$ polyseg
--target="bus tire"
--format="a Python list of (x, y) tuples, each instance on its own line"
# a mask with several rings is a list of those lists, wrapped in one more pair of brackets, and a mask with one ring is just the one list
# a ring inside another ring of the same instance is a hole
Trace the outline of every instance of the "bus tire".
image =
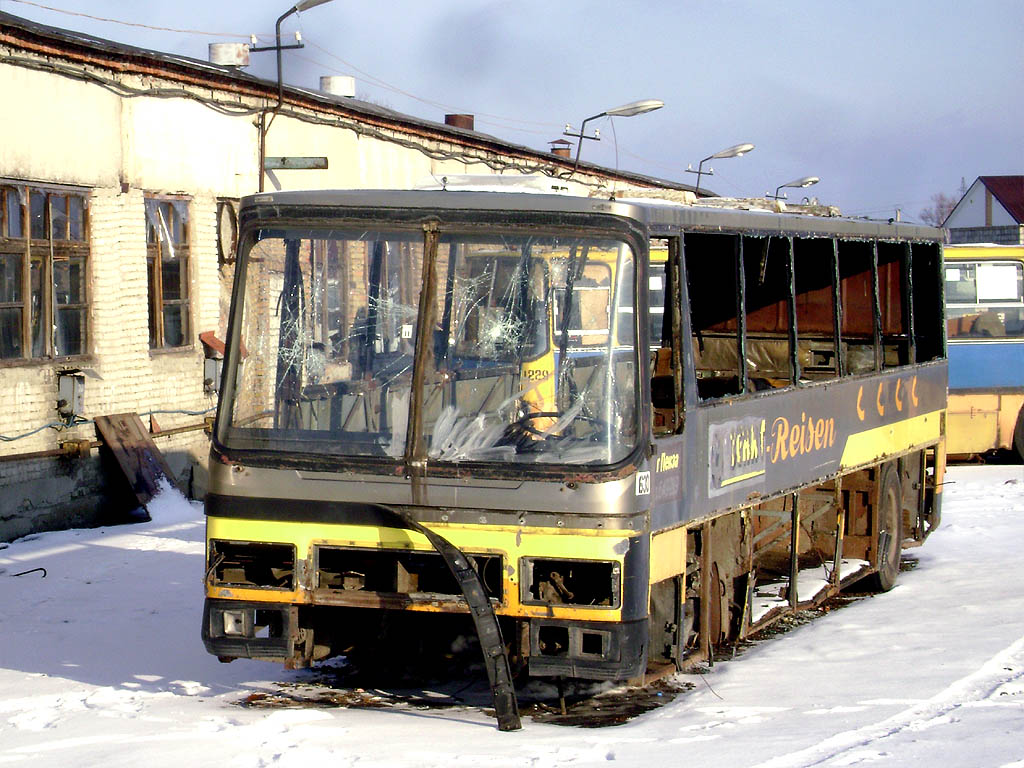
[(895, 586), (900, 570), (900, 560), (902, 549), (903, 527), (902, 490), (899, 476), (895, 463), (890, 463), (882, 467), (878, 493), (877, 570), (869, 579), (868, 584), (872, 591), (887, 592)]
[(1024, 461), (1024, 407), (1022, 407), (1018, 414), (1013, 435), (1013, 445), (1019, 460)]

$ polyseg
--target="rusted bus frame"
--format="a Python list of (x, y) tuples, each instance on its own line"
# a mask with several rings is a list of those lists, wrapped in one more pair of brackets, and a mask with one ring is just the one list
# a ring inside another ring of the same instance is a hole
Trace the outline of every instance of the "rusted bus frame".
[[(745, 579), (745, 598), (733, 641), (737, 642), (770, 626), (785, 616), (797, 610), (813, 607), (836, 595), (844, 585), (860, 577), (861, 571), (854, 572), (843, 578), (841, 568), (846, 512), (841, 500), (842, 480), (842, 476), (835, 479), (831, 493), (821, 493), (816, 496), (832, 496), (816, 506), (808, 495), (797, 492), (782, 496), (790, 499), (790, 510), (759, 510), (755, 507), (732, 513), (747, 516), (772, 516), (781, 518), (751, 539), (751, 569), (737, 577)], [(806, 526), (831, 512), (835, 514), (834, 547), (828, 584), (808, 599), (799, 600), (799, 583), (801, 535)], [(771, 609), (756, 621), (751, 622), (749, 612), (751, 597), (757, 586), (757, 557), (789, 533), (789, 566), (787, 588), (787, 603)], [(757, 544), (767, 536), (772, 536), (759, 550)], [(810, 506), (810, 512), (805, 514), (804, 507)]]
[(747, 323), (746, 288), (744, 254), (744, 237), (740, 235), (734, 237), (734, 256), (737, 279), (737, 328), (738, 350), (737, 366), (739, 381), (738, 388), (740, 393), (746, 393), (749, 385), (748, 379), (747, 352)]
[(845, 350), (842, 340), (843, 314), (843, 303), (841, 299), (841, 277), (839, 267), (838, 238), (832, 238), (832, 261), (831, 265), (834, 325), (834, 341), (836, 372), (838, 379), (848, 375), (847, 364)]
[[(870, 375), (840, 379), (838, 375), (844, 372), (841, 360), (841, 318), (842, 307), (837, 256), (839, 239), (847, 239), (836, 232), (821, 234), (831, 238), (833, 245), (832, 252), (833, 312), (837, 331), (834, 341), (837, 351), (837, 379), (819, 387), (817, 382), (804, 386), (799, 377), (799, 363), (795, 341), (798, 335), (795, 313), (794, 248), (793, 235), (788, 236), (788, 289), (791, 377), (793, 386), (775, 393), (765, 392), (747, 397), (739, 397), (717, 404), (729, 409), (737, 408), (740, 413), (763, 415), (771, 413), (773, 409), (790, 417), (799, 412), (803, 404), (816, 398), (819, 405), (826, 409), (836, 404), (838, 398), (845, 398), (847, 407), (851, 405), (850, 394), (856, 394), (858, 385), (878, 385), (879, 403), (881, 398), (883, 379), (891, 384), (900, 376), (907, 377), (907, 370), (897, 372), (877, 370)], [(679, 498), (674, 513), (682, 517), (673, 524), (682, 524), (701, 536), (701, 560), (695, 567), (700, 569), (702, 591), (700, 607), (701, 629), (705, 634), (699, 644), (705, 653), (711, 655), (713, 638), (710, 637), (712, 604), (708, 598), (717, 541), (712, 531), (714, 517), (724, 517), (734, 513), (749, 516), (751, 500), (740, 501), (739, 497), (746, 494), (746, 488), (742, 492), (710, 499), (697, 490), (687, 497), (685, 503)], [(788, 494), (799, 497), (799, 491), (817, 482), (839, 475), (848, 468), (839, 463), (838, 450), (834, 461), (827, 466), (810, 461), (804, 456), (785, 472), (781, 471), (760, 489), (773, 498)], [(677, 395), (683, 394), (688, 405), (694, 405), (697, 401), (692, 372), (692, 345), (688, 319), (673, 299), (673, 366), (677, 377), (675, 388)], [(794, 503), (790, 521), (791, 593), (791, 609), (800, 595), (797, 589), (802, 517), (805, 521), (816, 519), (830, 511), (828, 504), (816, 509), (814, 505), (805, 516), (802, 501)], [(624, 466), (593, 468), (559, 468), (560, 475), (532, 475), (539, 480), (558, 480), (574, 484), (599, 483), (626, 476), (643, 466)], [(737, 324), (739, 328), (737, 346), (741, 360), (745, 360), (744, 340), (746, 335), (745, 318), (745, 277), (741, 268), (743, 236), (736, 233), (733, 248), (739, 288), (737, 299)], [(699, 446), (708, 436), (701, 430), (714, 420), (708, 415), (716, 404), (710, 404), (709, 408), (695, 407), (686, 417), (691, 426), (687, 446)], [(874, 254), (872, 266), (872, 309), (876, 364), (879, 356), (881, 325), (879, 301), (877, 258), (877, 242), (872, 240)], [(669, 275), (673, 276), (672, 255), (676, 254), (676, 269), (680, 269), (687, 228), (681, 227), (667, 231), (670, 243), (670, 262)], [(678, 296), (678, 304), (684, 308), (689, 305), (684, 302), (686, 286), (684, 280), (675, 280), (668, 293), (674, 297)], [(841, 560), (841, 542), (843, 526), (843, 512), (836, 511), (837, 541), (834, 564)], [(417, 331), (424, 354), (430, 355), (430, 346), (427, 342), (432, 323), (424, 322)], [(730, 571), (730, 583), (743, 581), (749, 590), (755, 571), (751, 569), (745, 572)], [(862, 452), (859, 465), (876, 465), (881, 461), (892, 457), (883, 452), (873, 458)], [(648, 380), (642, 374), (639, 378), (639, 396), (649, 403)], [(488, 477), (486, 468), (463, 467), (462, 471), (480, 478)], [(408, 451), (411, 462), (423, 456), (410, 438)], [(687, 523), (686, 518), (698, 509), (708, 510), (700, 520)], [(857, 427), (854, 418), (851, 433), (869, 431), (875, 424), (867, 424)], [(684, 556), (680, 570), (684, 576), (692, 569)], [(582, 516), (587, 513), (582, 509), (573, 509), (565, 514)], [(930, 383), (937, 385), (937, 365), (933, 367)], [(637, 285), (641, 287), (644, 274), (642, 266), (638, 271)], [(642, 295), (635, 307), (639, 310), (645, 306), (641, 289), (636, 289)], [(838, 582), (840, 575), (839, 567), (834, 567), (832, 580)], [(901, 444), (898, 450), (905, 452), (918, 449)], [(642, 348), (646, 331), (641, 330), (638, 343)], [(878, 427), (888, 427), (895, 423), (890, 418), (888, 422), (880, 423)], [(746, 364), (737, 372), (746, 379)], [(427, 299), (428, 305), (436, 312), (436, 302)], [(680, 448), (685, 447), (682, 438), (674, 437)], [(413, 427), (410, 419), (411, 434), (415, 435), (420, 431)], [(409, 479), (414, 489), (418, 484), (417, 479)], [(424, 368), (426, 364), (421, 359), (417, 367)], [(761, 236), (778, 236), (764, 231)], [(808, 478), (813, 474), (819, 475), (815, 481)], [(541, 509), (544, 503), (540, 501), (535, 509)], [(692, 468), (695, 457), (691, 454), (690, 459)], [(670, 578), (680, 577), (678, 572)], [(496, 500), (495, 504), (500, 505), (502, 500)], [(729, 234), (735, 234), (730, 227)]]

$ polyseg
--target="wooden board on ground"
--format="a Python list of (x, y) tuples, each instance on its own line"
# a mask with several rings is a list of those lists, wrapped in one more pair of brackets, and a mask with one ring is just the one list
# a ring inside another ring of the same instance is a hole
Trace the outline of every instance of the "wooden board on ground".
[(159, 479), (164, 476), (173, 485), (173, 474), (169, 467), (136, 413), (124, 413), (97, 417), (95, 423), (102, 440), (110, 448), (140, 505), (146, 507), (160, 489)]

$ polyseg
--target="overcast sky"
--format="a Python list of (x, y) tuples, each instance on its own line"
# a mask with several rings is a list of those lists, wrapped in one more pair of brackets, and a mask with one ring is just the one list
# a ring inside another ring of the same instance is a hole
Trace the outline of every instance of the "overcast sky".
[[(725, 195), (758, 196), (798, 176), (820, 175), (816, 188), (789, 191), (795, 200), (810, 193), (850, 214), (888, 218), (900, 207), (906, 219), (916, 219), (937, 191), (958, 197), (962, 177), (968, 185), (980, 174), (1024, 174), (1024, 2), (1017, 0), (793, 0), (560, 0), (382, 0), (373, 3), (335, 0), (284, 21), (286, 36), (300, 28), (307, 48), (283, 54), (286, 83), (315, 89), (321, 74), (354, 74), (359, 98), (438, 122), (446, 112), (475, 113), (477, 130), (540, 150), (559, 137), (565, 125), (641, 97), (663, 99), (665, 109), (633, 118), (605, 119), (587, 124), (601, 129), (602, 140), (584, 145), (583, 159), (613, 167), (617, 163), (623, 169), (692, 184), (687, 166), (730, 145), (751, 141), (757, 148), (745, 157), (711, 162), (716, 173), (701, 185)], [(54, 26), (205, 60), (209, 42), (242, 42), (253, 32), (268, 41), (289, 0), (187, 0), (155, 4), (127, 0), (0, 0), (0, 10)], [(248, 72), (275, 78), (273, 53), (257, 53)], [(164, 31), (103, 21), (91, 16), (174, 30)]]

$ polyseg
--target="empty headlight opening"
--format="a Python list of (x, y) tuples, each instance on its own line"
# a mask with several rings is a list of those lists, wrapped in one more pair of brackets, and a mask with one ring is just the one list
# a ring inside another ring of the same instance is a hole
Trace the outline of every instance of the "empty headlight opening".
[[(437, 553), (403, 550), (366, 550), (321, 546), (317, 550), (317, 588), (344, 591), (353, 590), (389, 594), (462, 596), (461, 589), (442, 558)], [(490, 598), (501, 601), (503, 592), (502, 556), (494, 554), (466, 554), (476, 569)]]
[(254, 588), (294, 589), (295, 551), (293, 545), (219, 540), (211, 540), (209, 546), (209, 565), (211, 585)]
[(621, 567), (617, 562), (526, 558), (523, 562), (522, 571), (524, 575), (521, 598), (524, 603), (538, 603), (550, 605), (566, 605), (617, 608), (620, 603), (620, 585)]

